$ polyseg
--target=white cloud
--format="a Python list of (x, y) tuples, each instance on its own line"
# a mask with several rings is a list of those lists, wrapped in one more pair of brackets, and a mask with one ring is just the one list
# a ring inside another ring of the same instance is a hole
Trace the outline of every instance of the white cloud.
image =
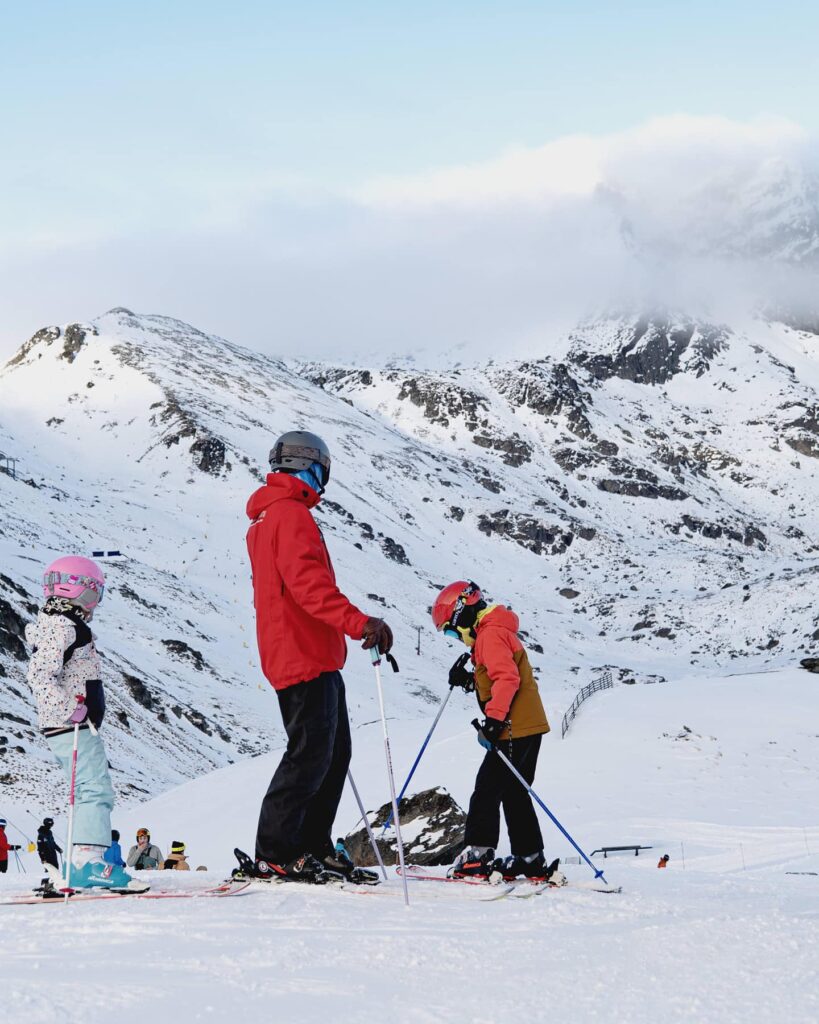
[(668, 195), (669, 189), (683, 192), (697, 190), (710, 175), (730, 169), (737, 172), (770, 153), (790, 152), (807, 140), (802, 127), (783, 119), (765, 118), (739, 123), (722, 117), (696, 117), (677, 115), (652, 120), (627, 131), (600, 136), (574, 135), (533, 148), (517, 148), (486, 162), (444, 168), (413, 176), (374, 179), (355, 191), (354, 198), (368, 205), (393, 207), (433, 205), (476, 206), (499, 203), (545, 204), (563, 197), (590, 196), (600, 186)]
[[(278, 354), (343, 360), (431, 352), (440, 357), (545, 352), (561, 325), (604, 308), (662, 303), (680, 305), (693, 314), (739, 308), (772, 289), (793, 301), (815, 293), (815, 273), (772, 272), (766, 257), (804, 255), (814, 220), (819, 240), (819, 191), (813, 193), (814, 144), (796, 124), (770, 119), (745, 123), (679, 116), (652, 121), (627, 132), (598, 137), (572, 136), (531, 150), (519, 149), (482, 164), (369, 183), (353, 195), (295, 196), (291, 188), (260, 199), (258, 179), (249, 194), (237, 195), (236, 214), (87, 242), (68, 238), (44, 252), (1, 254), (0, 357), (44, 323), (88, 318), (114, 305), (182, 317), (205, 329)], [(803, 249), (794, 249), (789, 216), (803, 236)]]

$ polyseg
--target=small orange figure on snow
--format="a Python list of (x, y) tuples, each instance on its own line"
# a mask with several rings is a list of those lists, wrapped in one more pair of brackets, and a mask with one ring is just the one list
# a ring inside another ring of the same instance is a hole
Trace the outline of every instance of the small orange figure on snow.
[(670, 858), (669, 854), (664, 854), (660, 859), (657, 866), (660, 870), (666, 868)]

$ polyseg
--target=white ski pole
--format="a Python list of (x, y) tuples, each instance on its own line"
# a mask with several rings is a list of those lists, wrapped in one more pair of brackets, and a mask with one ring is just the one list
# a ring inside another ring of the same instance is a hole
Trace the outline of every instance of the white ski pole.
[(79, 724), (84, 721), (87, 714), (84, 697), (77, 695), (77, 707), (69, 719), (74, 725), (72, 758), (70, 782), (68, 826), (67, 850), (64, 860), (66, 872), (66, 877), (64, 893), (66, 902), (70, 894), (70, 880), (72, 864), (76, 774), (78, 751)]
[(385, 753), (396, 836), (400, 869), (403, 885), (405, 906), (409, 906), (409, 899), (404, 857), (404, 853), (396, 795), (394, 777), (386, 718), (380, 669), (381, 658), (376, 647), (372, 647), (370, 652), (375, 672), (384, 741)]
[(350, 770), (348, 769), (347, 775), (361, 814), (365, 824), (369, 839), (379, 866), (386, 881), (388, 877), (381, 853), (369, 822), (368, 816)]

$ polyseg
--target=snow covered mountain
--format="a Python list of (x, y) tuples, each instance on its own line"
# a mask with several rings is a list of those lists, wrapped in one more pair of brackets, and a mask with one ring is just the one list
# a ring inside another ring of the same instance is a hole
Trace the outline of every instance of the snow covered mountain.
[[(39, 330), (0, 371), (0, 451), (17, 460), (16, 476), (0, 473), (0, 747), (3, 783), (20, 798), (56, 792), (61, 783), (37, 736), (24, 674), (23, 626), (35, 611), (41, 567), (59, 552), (120, 551), (103, 559), (111, 584), (96, 621), (109, 701), (108, 748), (118, 789), (135, 798), (263, 750), (281, 738), (275, 701), (258, 669), (245, 538), (244, 501), (262, 479), (272, 438), (291, 426), (312, 429), (326, 438), (334, 455), (333, 481), (319, 512), (344, 590), (365, 610), (385, 616), (396, 632), (401, 674), (390, 681), (389, 714), (404, 718), (422, 715), (442, 691), (445, 669), (457, 652), (431, 630), (427, 610), (438, 587), (456, 577), (471, 578), (519, 612), (552, 719), (559, 719), (574, 690), (605, 664), (623, 681), (791, 664), (819, 641), (816, 595), (819, 548), (816, 493), (819, 452), (819, 336), (768, 320), (728, 326), (661, 314), (584, 322), (566, 337), (550, 339), (543, 357), (441, 371), (287, 363), (242, 349), (170, 318), (115, 309), (93, 322)], [(353, 649), (346, 672), (354, 727), (375, 717), (369, 662)]]

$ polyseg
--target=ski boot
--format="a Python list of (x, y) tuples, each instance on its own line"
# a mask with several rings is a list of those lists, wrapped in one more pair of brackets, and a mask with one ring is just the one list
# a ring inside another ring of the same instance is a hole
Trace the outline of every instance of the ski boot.
[(331, 876), (338, 876), (354, 884), (369, 885), (377, 885), (381, 881), (378, 873), (355, 865), (342, 839), (337, 839), (335, 850), (317, 858)]
[(450, 877), (458, 879), (468, 878), (481, 879), (491, 881), (495, 880), (494, 876), (500, 879), (495, 867), (495, 850), (490, 848), (468, 848), (462, 852), (448, 873)]
[(72, 865), (70, 876), (70, 885), (72, 889), (103, 889), (122, 892), (135, 893), (145, 892), (151, 887), (143, 882), (133, 878), (122, 867), (99, 860), (90, 860), (80, 867)]
[(547, 865), (542, 850), (537, 853), (526, 858), (519, 855), (512, 855), (496, 862), (496, 867), (506, 881), (512, 881), (521, 876), (534, 882), (549, 882), (557, 870), (559, 863), (559, 858)]
[[(255, 861), (237, 847), (234, 851), (240, 866), (232, 871), (231, 876), (232, 880), (251, 880), (267, 882), (289, 881), (316, 884), (324, 884), (334, 879), (332, 875), (318, 859), (307, 853), (286, 863), (278, 863), (257, 857)], [(337, 874), (334, 880), (341, 880), (342, 876)]]

